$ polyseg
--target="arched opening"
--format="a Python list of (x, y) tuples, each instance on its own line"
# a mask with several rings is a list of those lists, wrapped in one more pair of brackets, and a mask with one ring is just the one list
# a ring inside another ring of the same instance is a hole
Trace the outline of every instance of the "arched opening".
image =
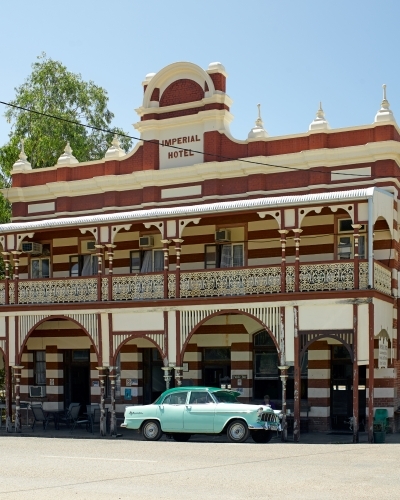
[(114, 365), (116, 368), (116, 378), (115, 391), (116, 409), (117, 413), (123, 413), (124, 407), (128, 404), (149, 404), (156, 400), (159, 395), (166, 389), (166, 385), (162, 368), (164, 365), (162, 349), (156, 343), (149, 339), (142, 336), (140, 337), (129, 337), (119, 345), (114, 357)]
[[(249, 314), (240, 311), (223, 312), (208, 316), (192, 330), (184, 347), (183, 358), (183, 385), (203, 385), (217, 387), (224, 385), (229, 385), (235, 390), (241, 393), (241, 398), (245, 401), (262, 400), (264, 387), (266, 378), (261, 376), (264, 362), (275, 363), (273, 375), (277, 382), (281, 379), (276, 373), (280, 355), (275, 337), (260, 320)], [(262, 345), (255, 347), (255, 338), (260, 339), (260, 327), (265, 338), (269, 337), (268, 344), (268, 355), (263, 357)]]
[(56, 410), (68, 407), (70, 403), (78, 403), (84, 406), (88, 404), (100, 402), (100, 393), (99, 374), (96, 368), (99, 364), (97, 350), (92, 340), (84, 328), (71, 319), (63, 318), (48, 318), (36, 325), (27, 336), (20, 356), (22, 368), (21, 386), (20, 390), (21, 400), (44, 402), (47, 410)]

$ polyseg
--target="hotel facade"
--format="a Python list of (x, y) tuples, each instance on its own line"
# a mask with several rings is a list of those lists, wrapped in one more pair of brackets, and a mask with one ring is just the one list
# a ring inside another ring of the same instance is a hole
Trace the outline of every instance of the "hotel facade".
[(306, 133), (269, 138), (259, 115), (246, 140), (235, 140), (229, 132), (231, 99), (226, 92), (227, 73), (221, 63), (213, 63), (205, 70), (192, 63), (176, 63), (145, 77), (143, 103), (137, 110), (140, 120), (134, 125), (141, 138), (130, 153), (123, 152), (116, 137), (102, 160), (78, 163), (69, 144), (53, 168), (32, 169), (23, 149), (12, 170), (12, 186), (5, 194), (12, 204), (12, 223), (0, 226), (0, 242), (7, 272), (0, 284), (0, 348), (6, 373), (6, 411), (9, 429), (15, 401), (15, 430), (21, 430), (20, 401), (44, 401), (49, 409), (63, 409), (72, 402), (97, 403), (110, 410), (112, 433), (118, 416), (127, 404), (151, 403), (168, 385), (231, 385), (244, 401), (262, 401), (264, 394), (293, 412), (294, 441), (298, 441), (302, 430), (318, 431), (345, 428), (352, 420), (355, 440), (363, 427), (372, 441), (374, 408), (387, 408), (393, 432), (399, 429), (400, 386), (397, 312), (398, 290), (400, 134), (385, 94), (381, 105), (371, 125), (331, 130), (321, 107)]

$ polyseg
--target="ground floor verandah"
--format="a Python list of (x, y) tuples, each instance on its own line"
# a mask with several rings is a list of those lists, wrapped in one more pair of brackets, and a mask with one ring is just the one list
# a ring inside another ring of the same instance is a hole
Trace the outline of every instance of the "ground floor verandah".
[[(109, 313), (61, 314), (21, 316), (11, 329), (8, 319), (8, 336), (19, 333), (3, 352), (6, 380), (7, 413), (11, 418), (13, 401), (42, 401), (50, 409), (64, 409), (73, 401), (83, 405), (96, 403), (110, 410), (114, 434), (117, 416), (121, 416), (126, 405), (151, 403), (168, 385), (190, 385), (229, 386), (240, 393), (240, 399), (249, 402), (262, 402), (266, 393), (277, 407), (291, 411), (287, 423), (293, 427), (296, 440), (302, 431), (343, 431), (356, 421), (356, 428), (370, 432), (375, 408), (388, 409), (392, 431), (398, 431), (398, 363), (396, 357), (396, 338), (391, 327), (396, 310), (386, 301), (361, 301), (357, 303), (341, 300), (329, 302), (269, 305), (249, 304), (223, 309), (211, 306), (202, 309), (190, 308), (175, 310), (126, 310)], [(386, 368), (381, 365), (381, 343), (386, 347)]]

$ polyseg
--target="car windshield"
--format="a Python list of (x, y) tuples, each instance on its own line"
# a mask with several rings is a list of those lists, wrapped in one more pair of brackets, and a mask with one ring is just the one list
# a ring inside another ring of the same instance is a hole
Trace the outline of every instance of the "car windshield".
[(222, 403), (238, 403), (237, 398), (237, 397), (234, 393), (226, 391), (218, 391), (213, 393), (213, 395), (217, 401), (217, 402)]

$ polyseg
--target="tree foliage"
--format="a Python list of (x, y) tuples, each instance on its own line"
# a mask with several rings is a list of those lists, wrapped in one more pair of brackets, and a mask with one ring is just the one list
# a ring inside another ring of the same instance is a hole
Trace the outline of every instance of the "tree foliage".
[[(108, 95), (106, 90), (91, 81), (83, 81), (81, 75), (71, 73), (61, 62), (48, 58), (44, 52), (32, 66), (32, 72), (21, 86), (15, 89), (16, 95), (11, 104), (69, 120), (112, 131), (108, 133), (95, 130), (11, 107), (6, 109), (5, 116), (11, 127), (9, 142), (0, 149), (0, 164), (3, 175), (3, 183), (6, 183), (13, 165), (18, 158), (21, 138), (25, 140), (25, 152), (33, 168), (49, 167), (56, 164), (68, 141), (70, 142), (74, 155), (80, 162), (99, 159), (103, 157), (112, 140), (113, 134), (126, 134), (122, 130), (111, 126), (114, 115), (108, 108)], [(125, 151), (129, 149), (132, 141), (121, 136), (121, 146)]]

